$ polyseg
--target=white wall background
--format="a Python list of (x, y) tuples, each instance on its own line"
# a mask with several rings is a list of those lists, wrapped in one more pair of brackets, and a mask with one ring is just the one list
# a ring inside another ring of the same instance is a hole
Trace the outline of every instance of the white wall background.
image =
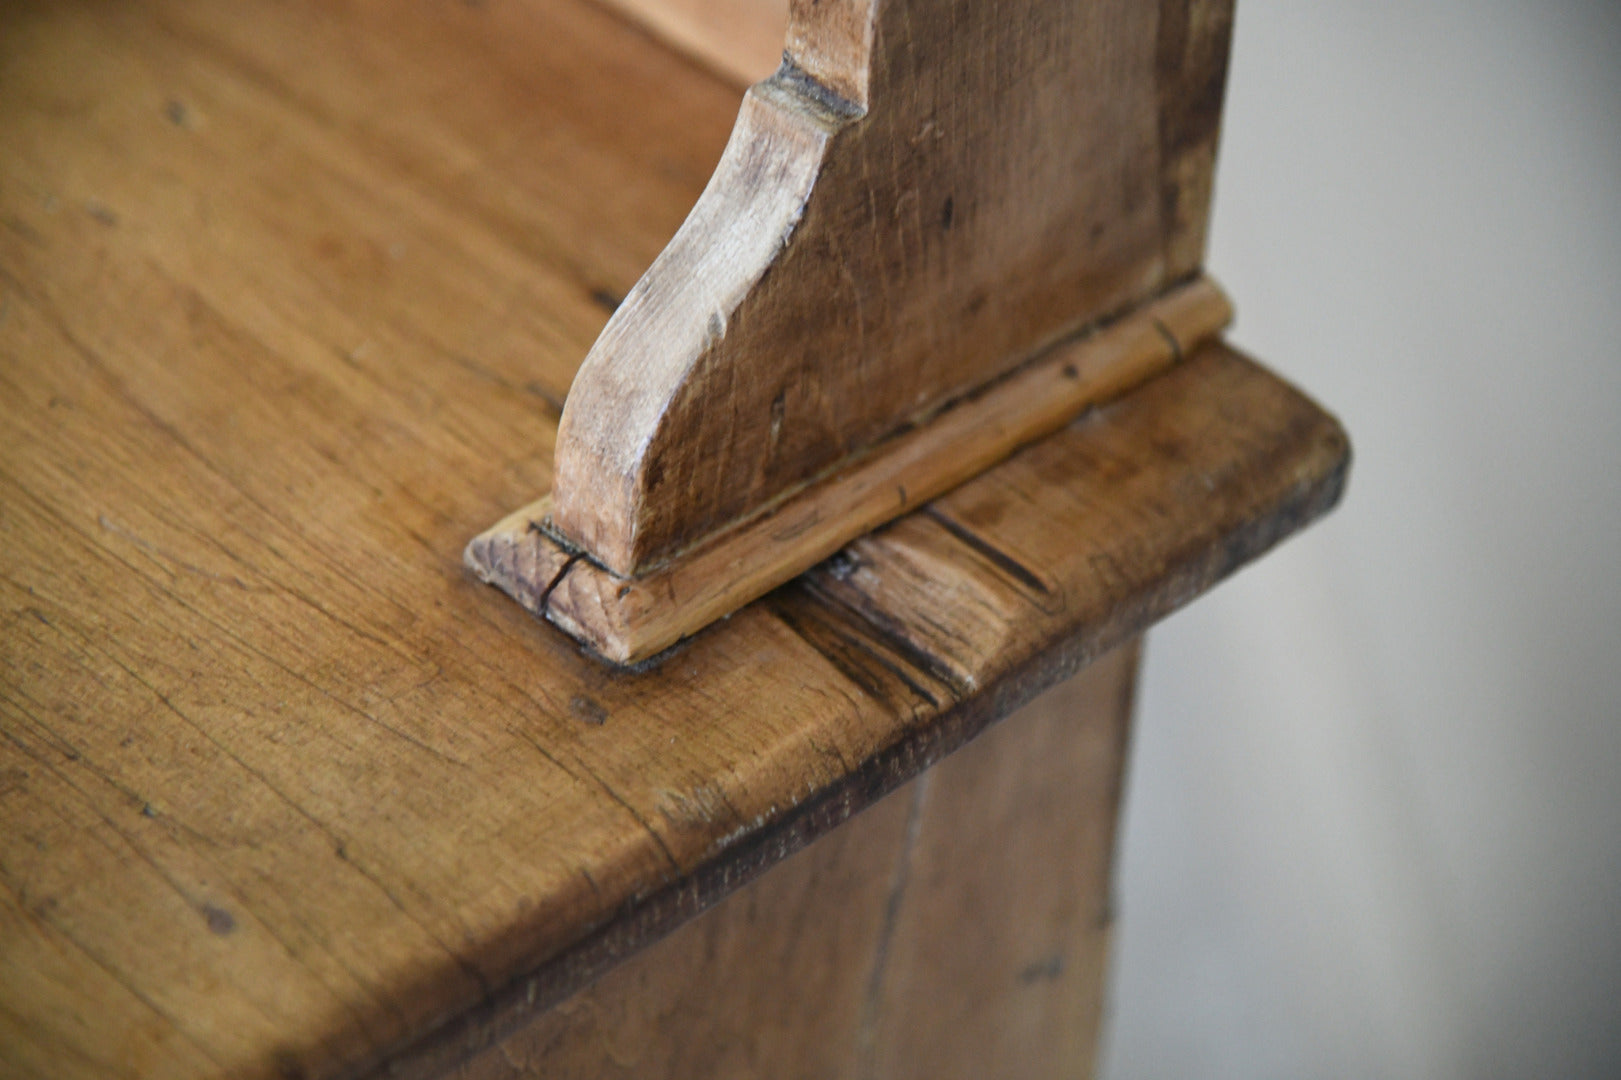
[(1240, 0), (1209, 264), (1239, 301), (1237, 340), (1338, 412), (1357, 446), (1349, 496), (1338, 513), (1152, 634), (1127, 797), (1112, 1002), (1102, 1070), (1107, 1080), (1171, 1077), (1621, 1077), (1621, 3), (1433, 0), (1395, 4)]

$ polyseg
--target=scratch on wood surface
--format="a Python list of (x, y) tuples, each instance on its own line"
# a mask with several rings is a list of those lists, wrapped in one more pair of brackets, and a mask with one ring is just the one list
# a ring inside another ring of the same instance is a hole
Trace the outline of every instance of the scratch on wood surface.
[(229, 585), (245, 591), (255, 591), (255, 588), (234, 575), (223, 575), (185, 561), (149, 542), (131, 530), (120, 525), (104, 513), (98, 516), (98, 523), (104, 531), (127, 540), (156, 560), (183, 571), (205, 579)]
[(586, 762), (582, 760), (578, 763), (582, 769), (612, 801), (620, 806), (650, 838), (673, 873), (679, 875), (681, 871), (681, 865), (662, 836), (639, 810), (602, 777)]
[(877, 1075), (876, 1051), (884, 992), (884, 982), (888, 967), (891, 946), (912, 874), (914, 858), (932, 773), (924, 772), (914, 779), (903, 842), (895, 862), (862, 1006), (857, 1048), (861, 1076), (870, 1078)]

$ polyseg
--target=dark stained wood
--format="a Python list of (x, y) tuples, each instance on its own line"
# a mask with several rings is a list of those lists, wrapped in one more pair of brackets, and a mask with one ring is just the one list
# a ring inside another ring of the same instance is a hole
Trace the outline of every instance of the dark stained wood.
[(553, 1009), (543, 1010), (450, 1073), (457, 1080), (574, 1076), (660, 1080), (778, 1077), (997, 1078), (1078, 1077), (1091, 1074), (1110, 925), (1110, 858), (1138, 650), (1132, 642), (1030, 703), (987, 734)]
[(0, 1073), (24, 1077), (335, 1077), (485, 1044), (534, 1001), (552, 1004), (941, 758), (985, 726), (1186, 600), (1333, 504), (1343, 479), (1347, 446), (1331, 418), (1246, 360), (1212, 347), (681, 646), (654, 671), (611, 671), (461, 569), (466, 536), (548, 485), (557, 403), (612, 306), (667, 241), (713, 169), (738, 105), (735, 92), (622, 20), (576, 0), (539, 4), (284, 0), (228, 5), (110, 2), (7, 4), (0, 42)]

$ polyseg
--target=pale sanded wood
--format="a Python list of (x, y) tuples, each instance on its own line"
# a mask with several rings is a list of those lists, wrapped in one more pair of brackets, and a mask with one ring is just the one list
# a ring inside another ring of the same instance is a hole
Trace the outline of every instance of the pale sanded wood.
[(685, 51), (739, 87), (746, 87), (771, 75), (780, 64), (788, 19), (788, 0), (602, 0), (636, 20), (680, 50)]
[(0, 51), (0, 832), (0, 1073), (25, 1077), (335, 1077), (483, 1045), (530, 1000), (557, 1003), (621, 957), (717, 900), (1327, 508), (1343, 481), (1344, 436), (1317, 408), (1245, 360), (1210, 348), (691, 640), (654, 672), (611, 671), (461, 569), (461, 547), (480, 525), (550, 485), (553, 410), (615, 301), (667, 242), (715, 167), (739, 100), (625, 21), (584, 3), (54, 2), (8, 6)]
[(1135, 642), (1116, 650), (1026, 706), (984, 736), (556, 1007), (540, 1010), (452, 1072), (453, 1080), (500, 1080), (579, 1076), (649, 1080), (742, 1080), (759, 1076), (1030, 1080), (1091, 1075), (1110, 926), (1111, 854), (1137, 655)]
[(851, 541), (947, 491), (1082, 413), (1130, 390), (1214, 336), (1232, 317), (1228, 300), (1214, 284), (1203, 278), (1177, 288), (1111, 325), (1063, 345), (955, 407), (884, 442), (842, 470), (814, 484), (782, 504), (637, 577), (625, 580), (600, 567), (558, 535), (550, 496), (516, 512), (471, 542), (464, 558), (473, 571), (614, 663), (645, 661), (831, 555)]
[(1231, 14), (1231, 0), (1017, 0), (993, 5), (966, 0), (804, 0), (792, 6), (785, 68), (749, 90), (718, 170), (681, 229), (619, 308), (581, 367), (559, 429), (552, 517), (563, 535), (608, 570), (628, 578), (784, 496), (895, 431), (928, 415), (1097, 319), (1124, 312), (1196, 271), (1202, 248)]

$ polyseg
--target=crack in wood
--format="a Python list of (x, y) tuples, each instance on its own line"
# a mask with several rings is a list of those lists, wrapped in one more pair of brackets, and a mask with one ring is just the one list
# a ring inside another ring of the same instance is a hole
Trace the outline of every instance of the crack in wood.
[[(839, 649), (854, 650), (862, 657), (878, 665), (919, 699), (933, 708), (941, 707), (941, 699), (899, 665), (885, 656), (871, 643), (863, 639), (857, 626), (845, 620), (843, 632), (834, 622), (836, 610), (821, 603), (811, 608), (818, 616), (824, 634), (817, 634), (806, 618), (796, 611), (789, 598), (775, 598), (771, 605), (772, 613), (802, 640), (831, 663), (847, 678), (869, 696), (892, 708), (897, 704), (858, 662)], [(846, 610), (847, 619), (860, 619), (855, 614)], [(866, 629), (871, 625), (861, 618), (860, 629)], [(910, 711), (916, 711), (914, 702)]]
[(858, 1033), (858, 1058), (861, 1076), (870, 1078), (877, 1075), (877, 1037), (882, 1008), (885, 975), (888, 969), (891, 947), (911, 879), (923, 814), (932, 774), (925, 771), (913, 780), (913, 792), (909, 804), (903, 840), (895, 861), (861, 1011)]
[(1044, 596), (1052, 596), (1053, 589), (1031, 569), (986, 539), (944, 513), (933, 503), (921, 509), (923, 514), (938, 524), (958, 540), (1024, 586)]

